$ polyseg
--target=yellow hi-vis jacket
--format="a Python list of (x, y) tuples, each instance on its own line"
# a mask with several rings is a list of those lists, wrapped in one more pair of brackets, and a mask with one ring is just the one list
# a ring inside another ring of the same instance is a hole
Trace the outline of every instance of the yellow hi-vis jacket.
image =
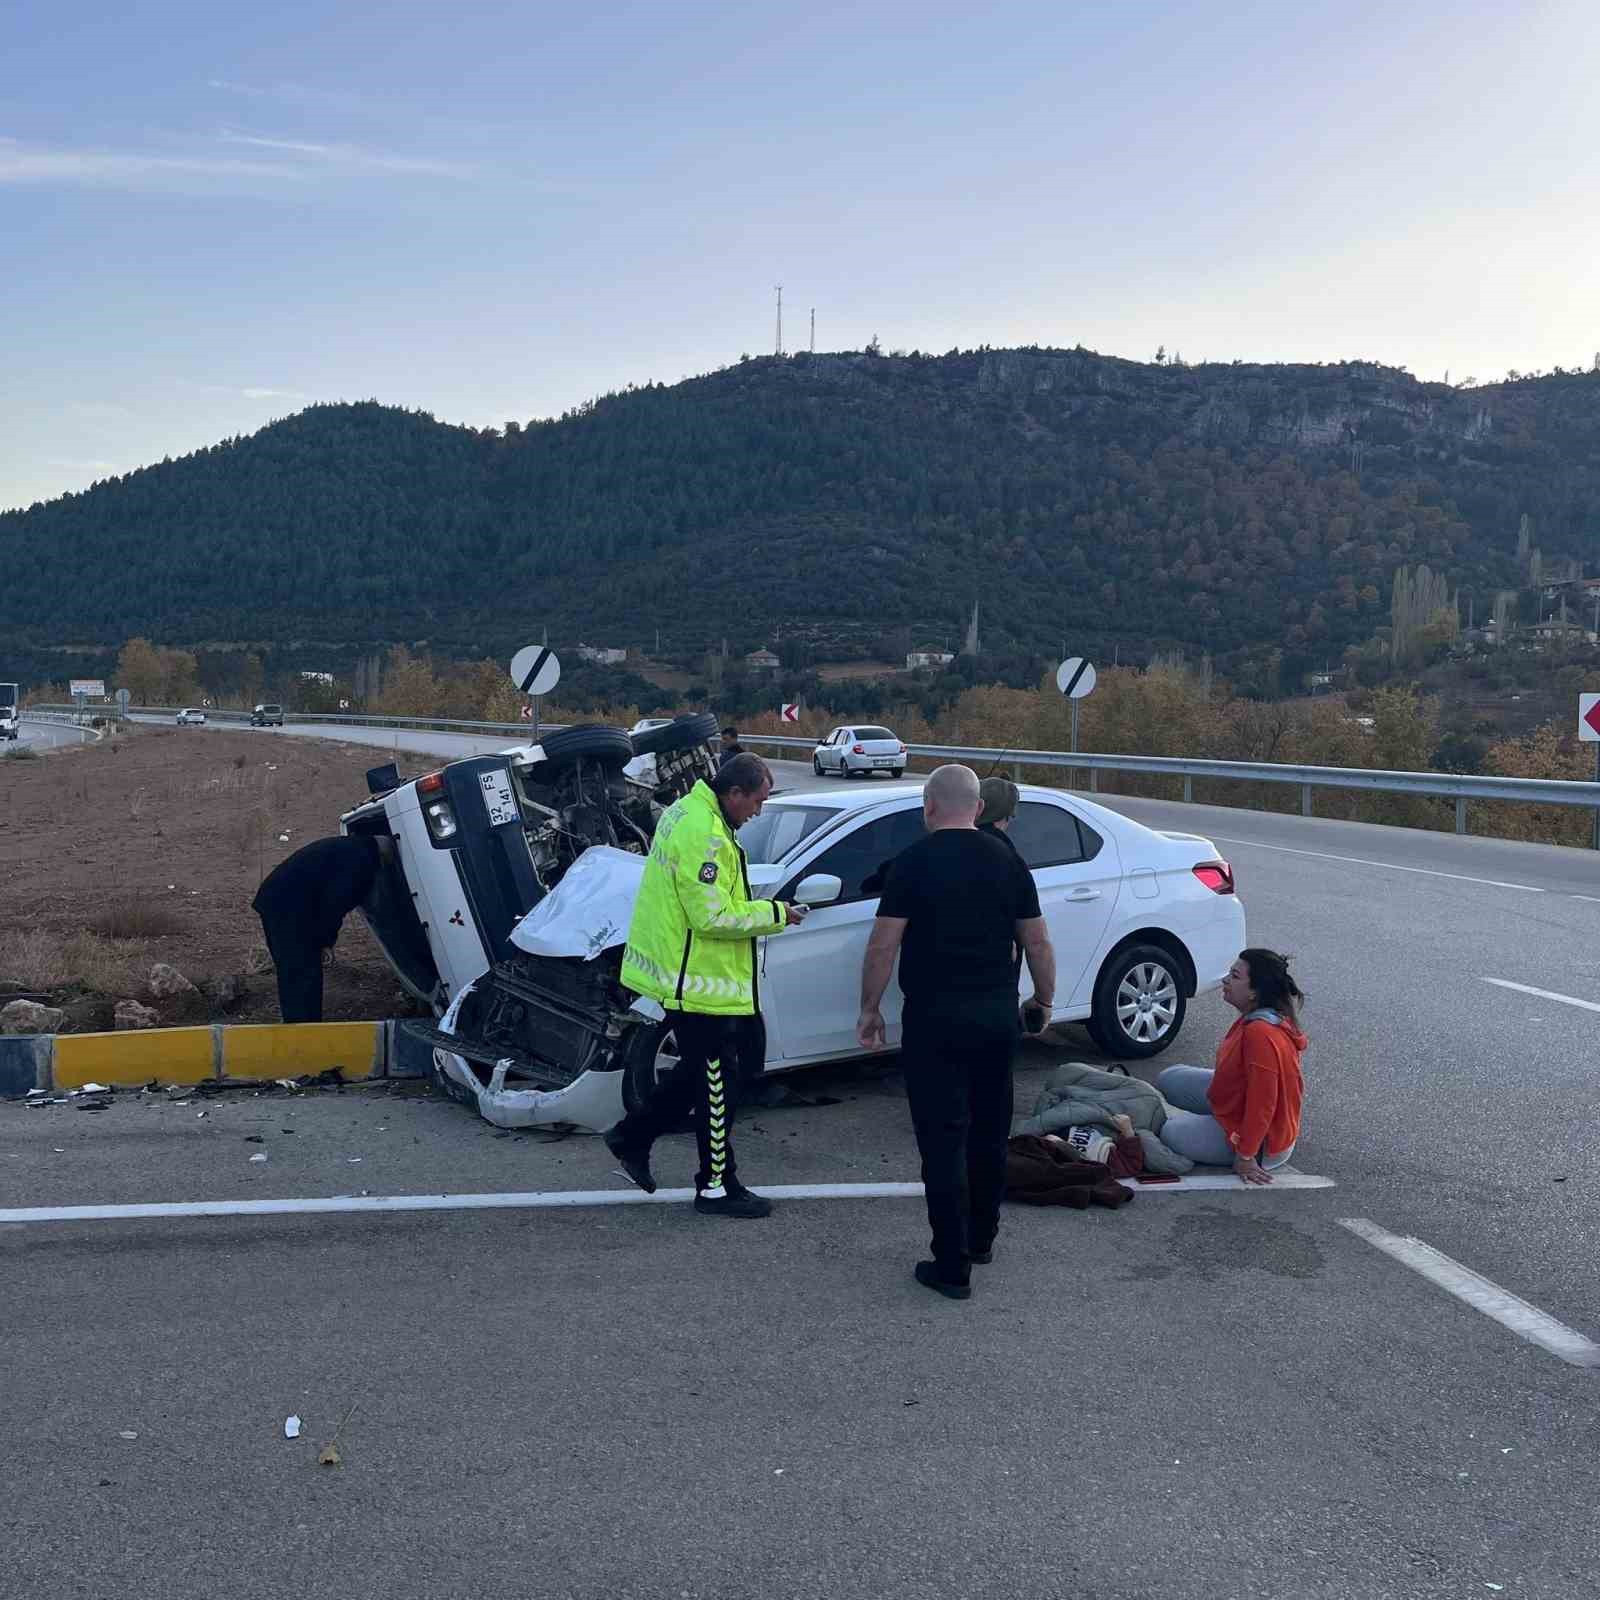
[(713, 1015), (752, 1015), (758, 1011), (756, 940), (783, 931), (788, 924), (783, 906), (774, 900), (750, 900), (745, 856), (708, 785), (703, 780), (665, 812), (658, 823), (632, 915), (621, 973), (623, 985), (674, 1010)]

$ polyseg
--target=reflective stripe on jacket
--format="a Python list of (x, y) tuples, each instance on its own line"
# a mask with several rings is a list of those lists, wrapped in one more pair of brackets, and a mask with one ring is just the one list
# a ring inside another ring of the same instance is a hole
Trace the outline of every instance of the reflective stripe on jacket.
[(787, 924), (783, 906), (774, 900), (750, 900), (745, 856), (708, 785), (702, 780), (660, 818), (633, 912), (620, 975), (626, 987), (671, 1009), (711, 1015), (751, 1015), (759, 1009), (756, 976), (756, 939), (783, 931)]

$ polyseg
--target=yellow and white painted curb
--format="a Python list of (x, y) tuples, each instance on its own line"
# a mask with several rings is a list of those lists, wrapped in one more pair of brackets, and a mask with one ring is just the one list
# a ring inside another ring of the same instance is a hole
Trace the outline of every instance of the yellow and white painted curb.
[(67, 1091), (92, 1083), (114, 1086), (190, 1085), (206, 1081), (249, 1083), (339, 1070), (345, 1082), (427, 1076), (430, 1051), (393, 1020), (304, 1024), (222, 1024), (120, 1032), (0, 1037), (0, 1099), (24, 1097), (30, 1090)]

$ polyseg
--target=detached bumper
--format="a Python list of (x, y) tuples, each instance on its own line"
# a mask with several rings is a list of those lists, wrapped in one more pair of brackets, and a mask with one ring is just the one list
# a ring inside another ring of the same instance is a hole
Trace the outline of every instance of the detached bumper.
[(621, 1071), (583, 1072), (570, 1084), (557, 1089), (506, 1088), (507, 1062), (495, 1066), (485, 1086), (462, 1056), (438, 1046), (434, 1052), (435, 1070), (444, 1078), (468, 1091), (474, 1098), (481, 1117), (499, 1128), (512, 1129), (568, 1123), (602, 1132), (618, 1123), (624, 1114)]

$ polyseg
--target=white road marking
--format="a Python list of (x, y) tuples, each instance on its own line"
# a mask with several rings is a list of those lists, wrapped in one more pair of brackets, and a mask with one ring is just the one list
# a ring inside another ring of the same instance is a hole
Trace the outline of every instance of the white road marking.
[(1211, 835), (1214, 841), (1350, 864), (1355, 864), (1415, 874), (1434, 876), (1452, 880), (1533, 893), (1546, 893), (1542, 887), (1483, 878), (1431, 869), (1404, 866), (1396, 863), (1271, 845), (1218, 835)]
[[(693, 1188), (658, 1189), (654, 1194), (631, 1189), (321, 1197), (36, 1207), (0, 1209), (0, 1226), (53, 1222), (358, 1213), (507, 1209), (563, 1209), (612, 1206), (680, 1204), (694, 1200)], [(758, 1192), (775, 1200), (923, 1198), (922, 1183), (827, 1183), (762, 1186)], [(1239, 1189), (1249, 1187), (1232, 1174), (1186, 1176), (1174, 1185), (1129, 1185), (1156, 1193), (1165, 1189)], [(1333, 1180), (1281, 1170), (1267, 1190), (1333, 1187)]]
[(1593, 1002), (1552, 991), (1496, 978), (1483, 977), (1479, 980), (1488, 984), (1512, 991), (1565, 1004), (1593, 1012), (1600, 1012), (1600, 1003)]
[(1335, 1179), (1280, 1169), (1273, 1173), (1273, 1182), (1269, 1185), (1248, 1184), (1233, 1173), (1193, 1173), (1180, 1177), (1176, 1183), (1142, 1183), (1133, 1178), (1118, 1179), (1124, 1186), (1142, 1193), (1156, 1193), (1176, 1191), (1248, 1191), (1257, 1193), (1296, 1189), (1319, 1189), (1336, 1187)]
[(1366, 1218), (1338, 1218), (1342, 1226), (1470, 1306), (1524, 1338), (1575, 1366), (1600, 1368), (1600, 1346), (1534, 1306), (1414, 1237), (1393, 1235)]

